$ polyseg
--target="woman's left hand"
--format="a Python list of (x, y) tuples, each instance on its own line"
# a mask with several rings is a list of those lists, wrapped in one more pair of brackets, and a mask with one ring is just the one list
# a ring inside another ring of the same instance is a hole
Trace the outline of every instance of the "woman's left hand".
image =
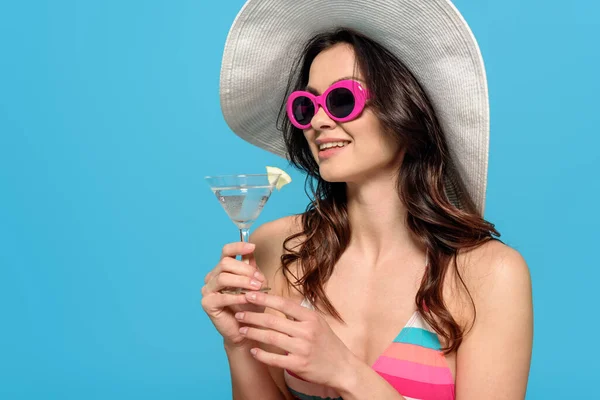
[(241, 312), (235, 315), (236, 319), (245, 325), (252, 325), (240, 327), (240, 332), (249, 339), (280, 348), (289, 354), (284, 355), (267, 352), (259, 348), (252, 349), (253, 356), (261, 362), (270, 366), (286, 369), (304, 379), (317, 384), (326, 385), (335, 388), (339, 385), (354, 357), (352, 353), (331, 329), (326, 321), (316, 311), (308, 309), (288, 299), (278, 296), (265, 293), (250, 292), (245, 295), (250, 303), (271, 308), (295, 319), (295, 322), (282, 316), (267, 313)]

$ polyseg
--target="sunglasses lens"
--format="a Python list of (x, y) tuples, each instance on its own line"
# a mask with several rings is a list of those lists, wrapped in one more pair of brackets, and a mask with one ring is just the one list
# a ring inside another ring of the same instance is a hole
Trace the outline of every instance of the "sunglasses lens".
[(292, 104), (293, 115), (297, 122), (302, 125), (308, 125), (313, 117), (315, 113), (314, 105), (312, 101), (308, 97), (300, 96), (295, 99)]
[(355, 99), (353, 93), (349, 89), (345, 88), (336, 88), (329, 93), (327, 97), (326, 102), (327, 108), (331, 114), (337, 118), (345, 118), (351, 114), (355, 107)]

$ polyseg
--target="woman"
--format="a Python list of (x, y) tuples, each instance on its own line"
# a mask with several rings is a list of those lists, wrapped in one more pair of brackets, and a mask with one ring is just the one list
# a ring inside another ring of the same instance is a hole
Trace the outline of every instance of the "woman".
[[(237, 18), (226, 43), (221, 80), (221, 97), (224, 114), (233, 131), (252, 143), (287, 157), (313, 181), (313, 200), (304, 214), (267, 223), (255, 230), (249, 244), (235, 243), (224, 245), (220, 262), (205, 278), (202, 306), (225, 341), (235, 399), (523, 399), (526, 391), (532, 343), (532, 303), (528, 268), (519, 253), (500, 242), (494, 226), (483, 219), (489, 129), (487, 89), (480, 52), (466, 24), (448, 1), (357, 1), (340, 5), (329, 0), (315, 0), (274, 5), (268, 0), (249, 0)], [(246, 295), (220, 294), (225, 287), (240, 287), (250, 290)], [(282, 133), (274, 129), (279, 104)], [(249, 257), (249, 264), (235, 260), (236, 254)], [(287, 55), (295, 51), (297, 63), (290, 63)], [(288, 83), (280, 80), (291, 67)], [(270, 285), (269, 294), (256, 290)]]

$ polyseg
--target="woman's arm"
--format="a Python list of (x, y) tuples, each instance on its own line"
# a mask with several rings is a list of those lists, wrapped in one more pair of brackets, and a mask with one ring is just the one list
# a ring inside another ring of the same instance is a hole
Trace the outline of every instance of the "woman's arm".
[(258, 345), (252, 342), (248, 342), (241, 346), (229, 346), (225, 345), (225, 349), (228, 359), (230, 367), (232, 386), (232, 395), (234, 400), (285, 400), (286, 398), (281, 392), (271, 377), (267, 367), (252, 357), (250, 349)]
[[(282, 354), (281, 349), (254, 341), (248, 340), (246, 346), (233, 348), (225, 348), (230, 366), (233, 396), (234, 400), (266, 399), (289, 400), (293, 399), (286, 386), (282, 369), (268, 366), (252, 357), (250, 350), (254, 347), (259, 347), (271, 352)], [(271, 289), (270, 293), (282, 296), (284, 292), (285, 281), (280, 269), (283, 241), (292, 233), (296, 222), (294, 217), (286, 217), (262, 225), (254, 230), (250, 237), (250, 242), (256, 245), (254, 253), (257, 266), (266, 277), (267, 284)], [(282, 314), (270, 309), (265, 309), (266, 314)]]
[(485, 399), (494, 400), (513, 400), (525, 398), (532, 350), (533, 320), (531, 283), (528, 268), (522, 256), (516, 251), (497, 241), (492, 241), (459, 260), (459, 267), (464, 263), (463, 277), (475, 303), (476, 317), (473, 327), (467, 334), (457, 353), (456, 392), (457, 400)]

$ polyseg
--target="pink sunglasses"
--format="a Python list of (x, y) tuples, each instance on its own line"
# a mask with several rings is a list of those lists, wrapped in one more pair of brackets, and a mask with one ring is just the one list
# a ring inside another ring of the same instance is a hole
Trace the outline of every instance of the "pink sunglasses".
[(363, 88), (359, 81), (351, 80), (342, 80), (330, 86), (322, 95), (318, 96), (306, 91), (296, 91), (291, 94), (288, 99), (286, 108), (288, 117), (293, 125), (300, 129), (308, 129), (311, 125), (311, 121), (321, 106), (332, 120), (339, 122), (346, 122), (354, 119), (360, 115), (364, 108), (366, 102), (370, 97), (369, 92)]

